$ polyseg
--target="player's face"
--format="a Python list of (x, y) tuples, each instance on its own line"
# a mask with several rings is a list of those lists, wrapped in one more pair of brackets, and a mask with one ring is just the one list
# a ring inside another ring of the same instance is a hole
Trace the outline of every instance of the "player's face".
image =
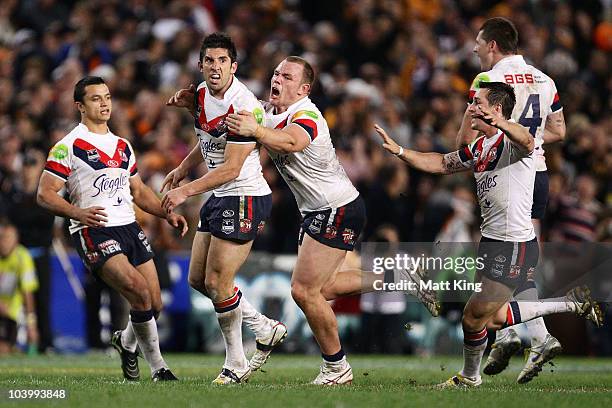
[(501, 117), (501, 105), (490, 106), (487, 97), (489, 90), (485, 88), (482, 88), (477, 91), (471, 103), (468, 108), (468, 112), (471, 118), (471, 129), (485, 132), (483, 131), (489, 130), (491, 126), (482, 120), (483, 114), (481, 107), (489, 111), (494, 115)]
[(492, 69), (493, 63), (492, 49), (491, 42), (485, 41), (482, 37), (482, 31), (480, 31), (477, 36), (476, 40), (476, 44), (474, 47), (473, 52), (478, 56), (482, 71), (487, 71)]
[(112, 104), (110, 92), (106, 84), (98, 84), (94, 85), (89, 85), (85, 87), (85, 94), (83, 99), (83, 103), (77, 103), (78, 108), (82, 114), (88, 119), (98, 123), (110, 120), (112, 109)]
[(269, 98), (269, 102), (276, 107), (287, 107), (294, 103), (306, 95), (307, 95), (310, 89), (310, 85), (302, 83), (303, 73), (303, 66), (297, 63), (290, 62), (283, 60), (276, 68), (271, 79), (271, 85)]
[(208, 88), (212, 94), (222, 96), (231, 84), (231, 79), (237, 68), (237, 63), (231, 61), (228, 50), (224, 48), (207, 48), (203, 60), (198, 64)]

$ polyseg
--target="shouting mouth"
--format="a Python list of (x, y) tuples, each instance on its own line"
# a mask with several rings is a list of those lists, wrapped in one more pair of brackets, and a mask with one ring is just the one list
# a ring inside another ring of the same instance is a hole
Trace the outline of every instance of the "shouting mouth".
[(272, 86), (270, 93), (270, 97), (271, 99), (275, 99), (279, 97), (280, 97), (280, 91), (276, 86)]

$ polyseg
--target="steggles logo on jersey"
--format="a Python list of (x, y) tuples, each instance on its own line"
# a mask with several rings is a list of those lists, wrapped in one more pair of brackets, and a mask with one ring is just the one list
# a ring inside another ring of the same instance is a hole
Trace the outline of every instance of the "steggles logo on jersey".
[(215, 142), (211, 140), (207, 141), (206, 141), (201, 144), (203, 152), (207, 153), (212, 152), (223, 149), (225, 144), (222, 142)]
[(113, 179), (109, 178), (106, 174), (103, 174), (94, 180), (93, 187), (98, 191), (91, 197), (96, 197), (102, 193), (107, 193), (109, 198), (114, 197), (117, 193), (119, 189), (121, 189), (128, 184), (128, 176), (123, 174)]
[(279, 171), (283, 174), (287, 181), (295, 181), (296, 179), (288, 172), (288, 168), (287, 167), (291, 162), (289, 158), (289, 155), (279, 155), (275, 157), (273, 157), (273, 162), (276, 166)]
[(497, 179), (498, 175), (491, 176), (487, 175), (484, 180), (479, 181), (476, 186), (477, 195), (479, 199), (482, 199), (484, 194), (488, 192), (493, 188), (497, 186), (496, 177)]

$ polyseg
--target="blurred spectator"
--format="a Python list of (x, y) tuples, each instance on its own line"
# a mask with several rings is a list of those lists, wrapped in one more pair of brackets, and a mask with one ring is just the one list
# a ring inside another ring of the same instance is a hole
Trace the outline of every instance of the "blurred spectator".
[[(27, 340), (29, 345), (36, 347), (38, 340), (38, 334), (36, 321), (35, 303), (33, 293), (39, 288), (35, 273), (33, 261), (26, 248), (19, 244), (19, 236), (16, 228), (3, 220), (0, 224), (0, 355), (12, 352), (16, 344), (18, 323), (25, 324), (27, 331)], [(25, 312), (25, 322), (20, 320), (21, 312)]]

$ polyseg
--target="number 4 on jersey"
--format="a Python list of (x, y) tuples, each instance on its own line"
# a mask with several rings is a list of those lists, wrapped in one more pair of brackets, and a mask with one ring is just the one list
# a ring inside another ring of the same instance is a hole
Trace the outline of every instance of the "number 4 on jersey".
[[(519, 118), (518, 123), (521, 125), (529, 128), (529, 131), (534, 138), (535, 138), (537, 129), (542, 123), (542, 119), (540, 116), (540, 107), (539, 94), (530, 94), (528, 98), (524, 109)], [(530, 106), (532, 115), (531, 117), (526, 117), (530, 110)]]

